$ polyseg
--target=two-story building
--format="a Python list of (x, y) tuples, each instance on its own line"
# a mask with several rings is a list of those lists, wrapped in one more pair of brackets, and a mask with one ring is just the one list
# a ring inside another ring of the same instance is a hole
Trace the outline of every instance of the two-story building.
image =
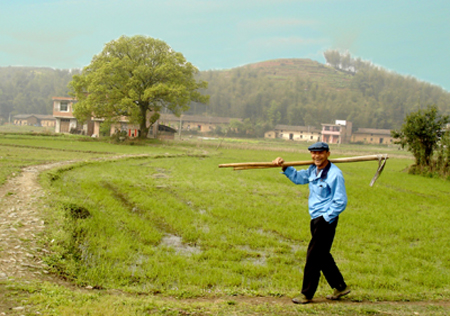
[(76, 133), (91, 136), (94, 130), (94, 123), (91, 121), (81, 125), (73, 115), (73, 105), (77, 102), (76, 99), (68, 97), (53, 97), (53, 116), (56, 120), (55, 125), (55, 133)]
[(334, 124), (321, 124), (322, 126), (321, 137), (321, 141), (331, 144), (336, 144), (349, 143), (351, 139), (352, 131), (352, 123), (348, 121), (342, 120), (336, 120)]

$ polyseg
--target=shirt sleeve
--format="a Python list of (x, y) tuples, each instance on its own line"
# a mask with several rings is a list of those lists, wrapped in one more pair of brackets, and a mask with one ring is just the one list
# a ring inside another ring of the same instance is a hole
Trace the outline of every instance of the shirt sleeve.
[(290, 166), (283, 172), (282, 173), (286, 175), (286, 177), (294, 183), (297, 184), (305, 184), (309, 183), (309, 168), (305, 170), (301, 170), (297, 171), (295, 168)]
[(345, 210), (347, 203), (347, 196), (345, 186), (345, 181), (343, 176), (340, 171), (334, 178), (332, 182), (331, 181), (332, 200), (329, 208), (323, 216), (326, 221), (330, 223), (334, 221), (337, 216)]

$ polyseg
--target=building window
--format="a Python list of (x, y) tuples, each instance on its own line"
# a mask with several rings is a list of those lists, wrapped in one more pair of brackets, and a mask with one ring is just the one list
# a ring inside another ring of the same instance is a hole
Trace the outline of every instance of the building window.
[(313, 139), (313, 136), (310, 136), (310, 139)]
[(69, 107), (67, 102), (61, 102), (60, 105), (60, 111), (63, 112), (68, 112), (68, 109)]

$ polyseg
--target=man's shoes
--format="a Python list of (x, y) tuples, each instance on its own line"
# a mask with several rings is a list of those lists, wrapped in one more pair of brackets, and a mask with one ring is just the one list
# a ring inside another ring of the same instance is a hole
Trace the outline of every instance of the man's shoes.
[(292, 302), (295, 304), (307, 304), (312, 302), (312, 297), (311, 299), (307, 298), (304, 294), (299, 295), (301, 296), (292, 299)]
[(326, 296), (327, 299), (332, 300), (337, 300), (341, 298), (341, 297), (346, 295), (350, 293), (351, 291), (349, 287), (347, 286), (344, 290), (340, 291), (336, 289), (335, 288), (333, 294), (329, 295)]

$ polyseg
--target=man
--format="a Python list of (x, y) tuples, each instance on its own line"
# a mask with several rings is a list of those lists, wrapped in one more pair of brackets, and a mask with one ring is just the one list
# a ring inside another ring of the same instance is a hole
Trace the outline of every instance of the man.
[(312, 237), (308, 247), (301, 296), (291, 300), (297, 304), (306, 304), (311, 302), (319, 284), (320, 272), (324, 274), (327, 281), (334, 290), (333, 295), (328, 295), (327, 299), (336, 300), (351, 292), (346, 284), (330, 252), (334, 237), (339, 215), (345, 208), (347, 204), (347, 198), (344, 180), (341, 170), (328, 160), (330, 153), (328, 144), (320, 141), (308, 147), (312, 160), (312, 165), (307, 169), (298, 171), (293, 167), (283, 167), (284, 160), (280, 157), (276, 158), (272, 163), (283, 168), (283, 172), (294, 184), (309, 184), (309, 212), (311, 217), (310, 228)]

